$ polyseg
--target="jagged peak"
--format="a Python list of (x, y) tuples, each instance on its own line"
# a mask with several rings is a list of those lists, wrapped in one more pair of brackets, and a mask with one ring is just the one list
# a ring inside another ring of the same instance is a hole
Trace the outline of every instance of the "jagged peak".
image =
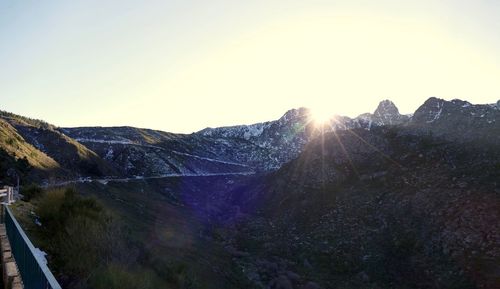
[(299, 107), (301, 108), (292, 109), (287, 111), (279, 120), (282, 121), (287, 121), (298, 118), (306, 116), (310, 114), (310, 109), (309, 109), (305, 107)]
[(432, 96), (433, 97), (429, 97), (421, 106), (421, 107), (425, 106), (429, 106), (430, 105), (435, 106), (436, 104), (445, 102), (445, 100), (441, 98), (439, 98)]
[(378, 106), (374, 113), (375, 116), (381, 116), (389, 114), (392, 115), (400, 115), (399, 111), (395, 104), (390, 100), (386, 99), (386, 100), (381, 101)]
[(450, 101), (445, 100), (445, 99), (434, 97), (429, 97), (416, 111), (416, 113), (423, 111), (431, 111), (442, 110), (443, 106), (456, 107), (465, 108), (474, 107), (477, 105), (474, 105), (467, 101), (459, 99), (453, 99)]
[[(441, 98), (435, 97), (430, 97), (415, 111), (417, 112), (420, 110), (430, 108), (439, 109), (444, 106), (450, 107), (473, 108), (482, 107), (486, 105), (484, 104), (475, 104), (471, 103), (468, 101), (456, 98), (451, 100), (446, 100)], [(500, 99), (499, 101), (495, 103), (487, 104), (491, 107), (496, 107), (494, 106), (500, 107)]]

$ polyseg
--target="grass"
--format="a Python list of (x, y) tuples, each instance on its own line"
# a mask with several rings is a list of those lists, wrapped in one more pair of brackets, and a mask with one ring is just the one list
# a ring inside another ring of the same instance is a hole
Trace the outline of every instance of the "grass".
[[(179, 192), (182, 186), (180, 177), (145, 181), (140, 180), (124, 183), (110, 182), (106, 185), (95, 183), (79, 184), (76, 188), (87, 195), (92, 195), (99, 199), (130, 228), (130, 239), (144, 246), (143, 258), (145, 267), (152, 269), (168, 284), (177, 288), (205, 288), (210, 289), (241, 288), (242, 273), (235, 266), (231, 257), (220, 244), (201, 234), (206, 228), (207, 224), (202, 214), (195, 213), (192, 207), (183, 205), (178, 201), (183, 197)], [(173, 195), (165, 191), (175, 192)]]
[(58, 177), (65, 175), (85, 175), (100, 176), (104, 174), (109, 175), (114, 175), (115, 171), (110, 165), (100, 158), (97, 154), (78, 142), (62, 133), (54, 126), (42, 121), (27, 118), (6, 112), (0, 111), (0, 149), (2, 149), (9, 155), (16, 159), (25, 159), (35, 170), (38, 174), (47, 179)]
[(24, 140), (24, 139), (11, 124), (1, 119), (0, 120), (0, 148), (4, 150), (8, 154), (16, 159), (24, 159), (32, 166), (36, 168), (44, 170), (57, 168), (60, 166), (56, 161), (37, 149), (33, 146)]
[[(70, 188), (63, 188), (48, 191), (36, 197), (30, 202), (19, 202), (13, 207), (13, 211), (34, 244), (48, 253), (49, 259), (49, 265), (65, 288), (158, 288), (162, 278), (157, 277), (153, 270), (147, 270), (137, 265), (136, 260), (128, 258), (134, 251), (139, 251), (138, 247), (128, 241), (127, 232), (123, 225), (94, 198), (81, 196), (74, 190)], [(38, 218), (42, 225), (38, 226), (34, 224), (34, 218)], [(97, 286), (104, 283), (107, 287)], [(128, 287), (123, 285), (128, 283)]]
[[(241, 273), (235, 268), (231, 258), (219, 244), (199, 235), (205, 225), (204, 221), (174, 198), (165, 196), (159, 188), (165, 185), (173, 186), (175, 181), (171, 183), (134, 181), (129, 183), (110, 182), (107, 186), (97, 183), (81, 184), (71, 188), (60, 188), (39, 194), (38, 190), (31, 187), (27, 189), (35, 191), (30, 202), (21, 201), (15, 204), (14, 211), (16, 215), (35, 245), (49, 254), (49, 266), (56, 274), (56, 278), (62, 281), (64, 288), (176, 288), (180, 289), (199, 288), (238, 288), (242, 278)], [(41, 227), (35, 225), (32, 211), (36, 213), (42, 223)]]
[(33, 126), (39, 128), (47, 129), (51, 129), (55, 127), (54, 126), (49, 124), (46, 122), (42, 120), (29, 118), (12, 113), (0, 110), (0, 117), (2, 117), (16, 122), (25, 125)]

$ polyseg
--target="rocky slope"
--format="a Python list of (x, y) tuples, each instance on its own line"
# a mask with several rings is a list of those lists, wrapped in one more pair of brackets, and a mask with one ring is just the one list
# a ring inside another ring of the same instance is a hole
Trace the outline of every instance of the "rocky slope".
[(28, 165), (31, 168), (29, 178), (34, 180), (47, 179), (58, 179), (77, 178), (83, 176), (99, 176), (108, 175), (113, 173), (112, 169), (97, 155), (82, 145), (56, 130), (55, 127), (44, 122), (23, 117), (5, 112), (0, 112), (1, 138), (0, 147), (8, 156), (17, 160), (24, 160)]
[[(367, 113), (354, 118), (334, 115), (329, 122), (319, 126), (312, 121), (311, 112), (305, 108), (293, 109), (287, 112), (278, 120), (255, 124), (205, 129), (199, 132), (187, 135), (129, 127), (100, 127), (58, 128), (47, 123), (3, 112), (0, 116), (20, 136), (43, 156), (51, 158), (54, 162), (48, 160), (33, 165), (60, 166), (69, 178), (80, 177), (144, 177), (168, 175), (190, 175), (267, 172), (275, 170), (298, 156), (307, 143), (323, 132), (356, 129), (370, 130), (382, 126), (407, 126), (417, 133), (426, 134), (433, 133), (451, 140), (472, 141), (481, 141), (496, 144), (500, 136), (500, 129), (497, 121), (500, 111), (497, 105), (475, 105), (459, 100), (448, 101), (430, 97), (415, 113), (412, 117), (400, 114), (396, 106), (389, 100), (382, 101), (373, 114)], [(450, 127), (460, 129), (461, 134), (450, 133)]]
[(416, 110), (410, 122), (412, 128), (419, 129), (454, 141), (479, 142), (483, 144), (498, 145), (500, 141), (500, 104), (493, 104), (475, 105), (468, 102), (456, 99), (451, 101), (447, 101), (433, 97), (429, 99), (421, 106)]
[(394, 103), (388, 100), (384, 100), (379, 105), (373, 114), (368, 113), (359, 116), (353, 119), (343, 116), (333, 116), (327, 123), (323, 124), (318, 129), (318, 124), (314, 123), (312, 114), (310, 110), (306, 108), (293, 109), (284, 114), (279, 120), (249, 125), (214, 128), (207, 128), (197, 133), (206, 136), (214, 137), (220, 139), (243, 139), (252, 143), (261, 148), (266, 149), (271, 157), (272, 165), (268, 169), (274, 169), (278, 168), (285, 163), (297, 157), (302, 150), (305, 144), (323, 132), (338, 130), (343, 130), (357, 128), (370, 129), (376, 126), (404, 124), (410, 117), (400, 114)]
[[(322, 126), (313, 123), (308, 109), (291, 110), (278, 120), (253, 125), (207, 129), (188, 135), (127, 127), (108, 127), (58, 128), (45, 123), (6, 113), (0, 114), (0, 154), (2, 169), (12, 165), (22, 170), (28, 165), (43, 177), (57, 176), (68, 180), (83, 177), (108, 178), (133, 178), (125, 181), (86, 182), (77, 184), (82, 191), (98, 196), (123, 215), (138, 237), (151, 250), (152, 268), (162, 273), (161, 260), (179, 259), (196, 265), (196, 275), (207, 288), (279, 288), (283, 289), (346, 288), (498, 288), (500, 272), (500, 138), (500, 104), (474, 105), (464, 101), (430, 98), (410, 116), (402, 115), (391, 101), (382, 101), (373, 114), (363, 114), (353, 119), (339, 116)], [(141, 176), (177, 176), (143, 180)]]
[[(264, 151), (243, 140), (226, 140), (217, 141), (203, 136), (175, 134), (158, 131), (128, 127), (114, 127), (106, 128), (84, 127), (82, 128), (61, 128), (61, 132), (67, 134), (97, 153), (119, 171), (120, 175), (129, 176), (156, 176), (177, 174), (182, 175), (195, 175), (241, 173), (254, 173), (253, 165), (256, 161), (260, 162), (268, 160)], [(251, 158), (260, 157), (256, 160)]]
[(381, 103), (374, 114), (366, 114), (354, 119), (346, 117), (336, 116), (320, 130), (312, 121), (310, 111), (305, 108), (293, 109), (287, 112), (278, 120), (248, 125), (214, 128), (208, 128), (194, 134), (186, 135), (128, 127), (114, 127), (108, 128), (98, 127), (60, 128), (60, 132), (82, 143), (110, 163), (120, 175), (133, 176), (170, 175), (168, 174), (196, 175), (220, 173), (249, 173), (276, 170), (285, 163), (297, 157), (307, 142), (316, 136), (322, 131), (341, 130), (359, 127), (370, 129), (376, 126), (401, 124), (409, 118), (400, 114), (393, 103), (386, 100)]
[(219, 220), (239, 219), (238, 228), (223, 235), (223, 240), (235, 253), (237, 264), (258, 287), (270, 288), (495, 288), (499, 283), (500, 245), (500, 152), (499, 147), (468, 147), (433, 136), (417, 135), (406, 128), (384, 128), (330, 133), (308, 144), (298, 158), (263, 179), (255, 179), (234, 190), (231, 206), (238, 206), (237, 215), (228, 214), (228, 209), (221, 210)]
[[(91, 184), (107, 198), (111, 195), (120, 202), (124, 202), (116, 187), (134, 187), (135, 201), (122, 210), (129, 215), (132, 209), (155, 220), (151, 233), (157, 232), (159, 225), (178, 230), (191, 242), (181, 244), (191, 249), (206, 246), (223, 247), (225, 252), (212, 253), (220, 257), (230, 255), (232, 260), (231, 264), (207, 261), (202, 270), (217, 280), (217, 288), (485, 288), (497, 288), (500, 259), (500, 151), (499, 147), (467, 142), (467, 138), (457, 141), (415, 130), (412, 125), (387, 126), (331, 132), (310, 141), (298, 157), (273, 173), (250, 176), (226, 176), (169, 178), (130, 184)], [(154, 214), (154, 205), (140, 199), (144, 190), (161, 194), (168, 204), (201, 222), (201, 227), (186, 233), (177, 225), (180, 221), (164, 214), (164, 207)], [(166, 237), (159, 244), (180, 245), (173, 239)], [(450, 133), (459, 134), (461, 130), (450, 127)], [(180, 258), (190, 258), (182, 253)]]

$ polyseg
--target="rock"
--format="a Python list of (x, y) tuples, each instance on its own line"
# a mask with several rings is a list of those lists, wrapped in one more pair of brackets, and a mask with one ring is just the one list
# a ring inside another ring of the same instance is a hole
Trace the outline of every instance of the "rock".
[(268, 288), (273, 289), (293, 289), (293, 285), (291, 281), (285, 276), (284, 275), (280, 275), (280, 276), (270, 281)]
[(384, 100), (380, 102), (377, 108), (371, 117), (373, 122), (374, 122), (378, 125), (391, 125), (400, 124), (408, 120), (410, 117), (400, 114), (398, 109), (392, 101), (388, 100)]
[(296, 282), (300, 280), (300, 275), (296, 273), (291, 271), (288, 271), (287, 270), (286, 275), (291, 281)]
[(278, 264), (265, 260), (261, 261), (257, 263), (261, 266), (261, 268), (265, 269), (265, 270), (270, 272), (275, 273), (279, 270), (279, 268)]
[(361, 272), (357, 274), (357, 278), (363, 282), (367, 283), (368, 281), (369, 283), (370, 279), (368, 275), (365, 271), (361, 271)]
[(317, 283), (310, 281), (306, 283), (302, 288), (303, 289), (321, 289), (321, 288)]
[(304, 267), (306, 267), (308, 269), (313, 269), (312, 265), (310, 263), (307, 259), (304, 259)]
[(232, 246), (226, 246), (226, 248), (225, 248), (228, 253), (235, 257), (245, 257), (249, 256), (249, 253), (247, 252), (241, 251), (237, 249)]

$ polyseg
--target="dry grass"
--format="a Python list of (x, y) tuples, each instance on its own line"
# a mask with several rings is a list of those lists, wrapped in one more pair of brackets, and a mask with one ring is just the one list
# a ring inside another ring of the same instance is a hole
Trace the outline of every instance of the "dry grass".
[(17, 131), (14, 127), (4, 120), (0, 119), (0, 148), (2, 148), (10, 155), (11, 155), (17, 159), (21, 159), (25, 158), (31, 166), (39, 169), (46, 170), (55, 169), (60, 167), (56, 161), (27, 142), (25, 140)]

